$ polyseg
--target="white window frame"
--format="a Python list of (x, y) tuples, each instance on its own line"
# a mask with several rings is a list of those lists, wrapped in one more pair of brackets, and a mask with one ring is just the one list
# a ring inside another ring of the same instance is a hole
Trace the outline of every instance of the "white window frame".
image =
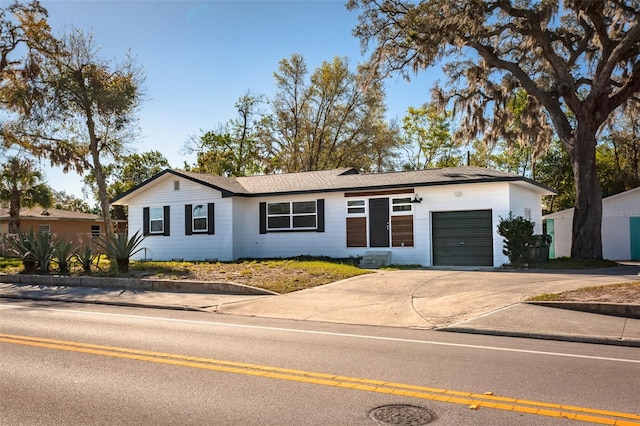
[[(192, 207), (192, 233), (207, 233), (209, 228), (208, 213), (208, 204), (204, 203), (202, 204), (194, 204)], [(196, 228), (196, 220), (201, 220), (204, 219), (205, 228)], [(196, 215), (196, 209), (201, 206), (203, 213)]]
[[(292, 201), (270, 202), (266, 204), (266, 217), (267, 231), (295, 231), (314, 230), (318, 228), (318, 211), (317, 200), (306, 200), (304, 201)], [(297, 228), (294, 224), (296, 217), (314, 216), (314, 226), (299, 226)], [(314, 207), (314, 212), (312, 213), (307, 212), (299, 213), (294, 213), (294, 204), (313, 203)], [(283, 218), (288, 216), (289, 226), (287, 227), (273, 227), (269, 226), (270, 218)], [(276, 204), (289, 204), (289, 209), (288, 213), (270, 214), (270, 206), (275, 205)]]
[[(367, 215), (367, 206), (368, 204), (366, 199), (350, 199), (346, 201), (346, 207), (347, 215), (351, 217), (361, 217)], [(361, 209), (363, 211), (356, 211)]]
[[(164, 207), (149, 207), (149, 234), (164, 234)], [(160, 230), (154, 230), (153, 225), (154, 222), (160, 222)], [(160, 211), (160, 218), (154, 218), (154, 211)]]
[(51, 232), (51, 225), (49, 224), (39, 224), (38, 228), (38, 232), (41, 233), (46, 234), (50, 234)]
[(532, 209), (528, 208), (525, 208), (524, 211), (524, 219), (531, 221), (532, 215)]
[[(391, 198), (391, 215), (395, 216), (406, 215), (413, 215), (413, 203), (411, 202), (412, 198), (409, 196), (401, 197)], [(409, 206), (409, 209), (399, 210), (401, 208), (405, 208)], [(400, 208), (397, 211), (396, 208), (396, 207)], [(406, 199), (407, 201), (402, 202)]]
[(91, 236), (94, 237), (100, 237), (101, 235), (101, 229), (100, 225), (91, 225)]

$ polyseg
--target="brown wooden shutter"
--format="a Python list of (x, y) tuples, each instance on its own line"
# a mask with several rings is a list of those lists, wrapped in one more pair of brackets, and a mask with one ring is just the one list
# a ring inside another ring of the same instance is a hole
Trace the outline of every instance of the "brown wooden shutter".
[(355, 217), (346, 219), (347, 237), (347, 247), (367, 247), (366, 217)]
[(407, 215), (405, 216), (391, 216), (391, 227), (392, 247), (414, 247), (413, 215)]

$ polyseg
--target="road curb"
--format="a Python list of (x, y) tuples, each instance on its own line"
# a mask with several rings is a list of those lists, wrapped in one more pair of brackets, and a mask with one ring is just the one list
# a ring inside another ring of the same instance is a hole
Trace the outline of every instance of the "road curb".
[(592, 313), (627, 318), (640, 319), (640, 304), (625, 304), (605, 302), (575, 302), (553, 301), (527, 301), (526, 304), (555, 308)]
[(125, 307), (148, 308), (170, 310), (179, 310), (197, 312), (213, 312), (203, 308), (185, 305), (168, 305), (164, 304), (142, 303), (119, 301), (98, 300), (94, 299), (90, 300), (70, 297), (66, 297), (62, 299), (44, 296), (45, 297), (18, 295), (6, 295), (0, 294), (0, 299), (30, 300), (37, 301), (48, 301), (70, 303), (77, 303), (99, 305), (121, 306)]
[(263, 295), (275, 295), (279, 293), (255, 287), (233, 283), (224, 283), (201, 281), (191, 281), (159, 280), (140, 278), (101, 277), (85, 276), (34, 275), (20, 274), (0, 274), (0, 282), (23, 285), (78, 287), (119, 289), (164, 292), (179, 292), (203, 294)]
[(640, 347), (640, 340), (636, 339), (618, 339), (612, 338), (577, 335), (565, 334), (554, 334), (512, 331), (492, 329), (471, 328), (461, 327), (444, 327), (435, 329), (437, 331), (451, 332), (473, 334), (523, 338), (560, 341), (581, 343), (598, 344), (629, 347)]

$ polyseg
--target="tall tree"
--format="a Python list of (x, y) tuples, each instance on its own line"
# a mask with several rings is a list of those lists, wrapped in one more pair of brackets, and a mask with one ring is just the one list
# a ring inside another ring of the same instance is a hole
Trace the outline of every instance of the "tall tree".
[(425, 169), (445, 167), (456, 167), (462, 164), (462, 154), (458, 143), (453, 140), (450, 129), (450, 118), (447, 112), (442, 113), (433, 105), (425, 104), (420, 107), (409, 107), (405, 116), (402, 120), (402, 128), (406, 140), (404, 148), (407, 154), (405, 169)]
[[(143, 78), (139, 67), (129, 55), (120, 63), (100, 59), (91, 35), (74, 29), (60, 41), (59, 50), (52, 52), (41, 52), (37, 65), (27, 77), (3, 88), (6, 95), (8, 109), (21, 120), (21, 136), (14, 139), (13, 143), (22, 146), (36, 156), (49, 159), (53, 165), (61, 165), (66, 170), (73, 169), (81, 174), (88, 170), (94, 175), (107, 232), (112, 230), (107, 189), (107, 177), (102, 165), (124, 154), (127, 143), (136, 136), (136, 111), (142, 95)], [(26, 93), (32, 102), (28, 104), (21, 102), (21, 93)], [(28, 84), (20, 84), (26, 80)]]
[(256, 174), (262, 171), (258, 142), (256, 138), (256, 126), (259, 119), (263, 114), (259, 106), (265, 101), (263, 95), (253, 95), (248, 92), (239, 98), (235, 105), (238, 112), (238, 117), (218, 127), (217, 131), (208, 131), (200, 136), (191, 138), (185, 145), (185, 151), (197, 154), (196, 164), (188, 169), (192, 171), (223, 176), (243, 176)]
[[(124, 193), (143, 183), (146, 180), (154, 176), (170, 166), (169, 161), (158, 151), (155, 150), (141, 153), (137, 153), (121, 156), (118, 161), (108, 164), (104, 166), (104, 175), (108, 176), (107, 183), (107, 196), (111, 199)], [(94, 172), (90, 172), (85, 176), (84, 181), (96, 198), (99, 196), (99, 190)], [(127, 220), (127, 211), (124, 206), (113, 206), (112, 215), (114, 220)]]
[[(278, 72), (274, 74), (277, 86), (277, 92), (272, 102), (273, 114), (262, 121), (259, 136), (266, 158), (268, 170), (289, 172), (317, 170), (351, 166), (366, 170), (374, 169), (380, 165), (380, 152), (391, 152), (396, 146), (396, 139), (388, 137), (393, 128), (384, 122), (384, 93), (380, 82), (371, 81), (368, 86), (364, 75), (350, 71), (347, 59), (337, 57), (331, 62), (325, 62), (308, 77), (307, 65), (301, 55), (295, 54), (289, 59), (281, 60)], [(380, 145), (384, 142), (391, 145), (385, 147)]]
[[(375, 47), (369, 67), (383, 75), (398, 71), (407, 75), (427, 68), (441, 61), (450, 79), (450, 88), (438, 90), (441, 103), (453, 102), (456, 111), (464, 113), (459, 136), (471, 141), (481, 134), (484, 139), (504, 137), (509, 141), (526, 138), (536, 147), (547, 145), (551, 139), (551, 125), (569, 156), (575, 181), (576, 193), (571, 256), (575, 258), (602, 259), (601, 224), (602, 210), (601, 191), (596, 171), (596, 135), (612, 112), (640, 100), (640, 5), (637, 0), (584, 1), (580, 0), (550, 1), (532, 0), (424, 0), (420, 2), (393, 0), (382, 2), (371, 0), (350, 0), (347, 7), (361, 10), (358, 27), (353, 31), (365, 48), (372, 43)], [(519, 87), (528, 94), (519, 129), (513, 126), (513, 116), (507, 106)]]
[(52, 207), (62, 210), (74, 211), (86, 213), (96, 213), (88, 204), (86, 201), (71, 194), (68, 194), (65, 190), (60, 191), (52, 190), (52, 196), (53, 200)]
[(11, 235), (20, 232), (20, 211), (22, 206), (25, 205), (32, 207), (37, 204), (43, 207), (50, 207), (52, 202), (52, 196), (50, 188), (42, 181), (43, 177), (41, 172), (36, 169), (32, 161), (16, 157), (10, 157), (7, 162), (0, 167), (0, 200), (9, 201), (9, 222), (8, 231)]
[(598, 160), (607, 163), (610, 167), (610, 172), (608, 176), (603, 173), (599, 173), (601, 180), (608, 179), (608, 184), (603, 184), (603, 196), (608, 196), (640, 186), (640, 102), (626, 110), (612, 115), (605, 135), (600, 138), (597, 155)]
[[(62, 55), (60, 41), (51, 35), (51, 30), (47, 22), (48, 12), (35, 0), (25, 4), (16, 1), (0, 9), (0, 145), (7, 150), (17, 146), (26, 147), (32, 151), (38, 151), (42, 142), (36, 143), (36, 139), (27, 128), (34, 130), (46, 123), (41, 114), (39, 104), (42, 99), (43, 89), (37, 85), (45, 55)], [(57, 149), (52, 143), (48, 143), (49, 156), (57, 157), (64, 154), (64, 148)]]

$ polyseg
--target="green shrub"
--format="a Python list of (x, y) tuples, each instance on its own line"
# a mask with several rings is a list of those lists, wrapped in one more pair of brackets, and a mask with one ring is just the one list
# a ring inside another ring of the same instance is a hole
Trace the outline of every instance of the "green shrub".
[(511, 211), (507, 219), (500, 217), (500, 221), (498, 225), (498, 234), (504, 238), (503, 252), (509, 259), (512, 266), (519, 267), (523, 266), (527, 260), (527, 250), (532, 240), (533, 236), (534, 223), (520, 216), (515, 217)]

